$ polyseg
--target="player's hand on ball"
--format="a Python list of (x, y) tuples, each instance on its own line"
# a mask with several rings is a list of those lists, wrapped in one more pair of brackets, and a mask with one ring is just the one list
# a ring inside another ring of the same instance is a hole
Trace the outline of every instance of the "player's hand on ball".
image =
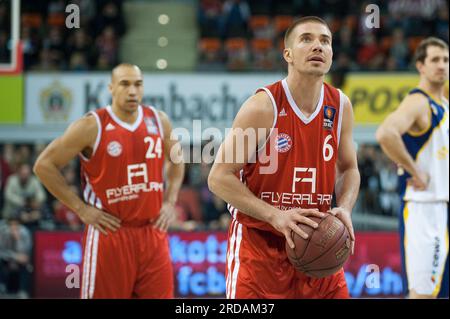
[(351, 241), (351, 252), (352, 256), (354, 254), (355, 238), (354, 231), (351, 218), (351, 212), (341, 207), (336, 207), (327, 212), (329, 212), (330, 213), (339, 219), (347, 228), (349, 232)]
[(91, 225), (97, 229), (105, 235), (107, 235), (107, 230), (115, 231), (120, 228), (120, 224), (121, 222), (118, 218), (89, 205), (85, 205), (78, 213), (78, 215), (84, 224)]
[(159, 217), (158, 218), (154, 224), (154, 227), (158, 228), (163, 231), (167, 231), (168, 227), (175, 221), (176, 217), (176, 210), (174, 204), (168, 202), (164, 202), (161, 208)]
[(286, 211), (280, 211), (280, 213), (275, 219), (272, 225), (275, 229), (284, 235), (288, 244), (292, 249), (296, 247), (292, 239), (291, 233), (294, 232), (306, 240), (309, 236), (296, 224), (300, 224), (299, 223), (308, 225), (316, 229), (319, 225), (314, 221), (307, 217), (315, 217), (323, 218), (325, 214), (320, 212), (316, 209), (305, 209), (297, 208)]

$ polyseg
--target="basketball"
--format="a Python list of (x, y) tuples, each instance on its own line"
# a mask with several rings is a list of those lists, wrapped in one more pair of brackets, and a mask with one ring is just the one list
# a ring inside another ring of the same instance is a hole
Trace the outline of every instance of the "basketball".
[(322, 219), (317, 217), (308, 217), (319, 224), (317, 230), (305, 224), (299, 224), (299, 227), (308, 234), (308, 239), (303, 238), (294, 232), (292, 232), (292, 236), (295, 246), (293, 250), (286, 242), (286, 251), (289, 259), (296, 269), (310, 277), (321, 278), (334, 274), (339, 270), (348, 259), (351, 249), (351, 242), (349, 232), (342, 222), (335, 216), (329, 214)]

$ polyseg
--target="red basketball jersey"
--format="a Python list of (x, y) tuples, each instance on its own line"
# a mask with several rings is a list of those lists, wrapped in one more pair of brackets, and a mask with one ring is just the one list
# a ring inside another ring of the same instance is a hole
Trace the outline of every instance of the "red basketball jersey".
[[(274, 121), (273, 128), (265, 145), (261, 147), (255, 161), (246, 164), (240, 173), (240, 179), (257, 197), (282, 210), (288, 210), (294, 208), (317, 208), (323, 212), (330, 210), (335, 182), (335, 166), (338, 153), (338, 149), (342, 119), (343, 103), (343, 93), (337, 89), (325, 83), (322, 87), (318, 104), (313, 114), (307, 118), (296, 104), (289, 90), (286, 79), (257, 90), (264, 91), (270, 96), (274, 110)], [(253, 218), (228, 205), (229, 210), (233, 217), (246, 226), (271, 231), (279, 235), (269, 224)], [(269, 164), (266, 157), (263, 162), (261, 154), (271, 155), (271, 163), (276, 158), (277, 162), (276, 170), (269, 174), (262, 173)]]
[(158, 215), (163, 201), (163, 165), (164, 161), (163, 142), (163, 131), (157, 111), (153, 107), (143, 106), (138, 106), (138, 115), (134, 124), (129, 124), (122, 121), (113, 113), (111, 105), (90, 113), (96, 118), (99, 129), (92, 156), (88, 159), (81, 154), (81, 171), (83, 183), (83, 197), (86, 202), (121, 219), (123, 224), (132, 223), (147, 223)]

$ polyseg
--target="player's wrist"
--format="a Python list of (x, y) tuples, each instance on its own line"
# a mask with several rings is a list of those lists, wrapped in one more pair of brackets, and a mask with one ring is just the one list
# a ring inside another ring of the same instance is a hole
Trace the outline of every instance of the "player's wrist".
[(276, 207), (271, 207), (267, 212), (266, 220), (270, 225), (275, 226), (275, 224), (278, 218), (277, 217), (280, 212), (281, 211), (275, 208)]

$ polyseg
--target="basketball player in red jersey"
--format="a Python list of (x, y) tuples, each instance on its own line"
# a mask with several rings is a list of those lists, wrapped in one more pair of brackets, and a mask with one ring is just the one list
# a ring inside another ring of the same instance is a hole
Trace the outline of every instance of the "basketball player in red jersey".
[[(332, 35), (326, 23), (318, 17), (304, 17), (295, 22), (286, 32), (284, 57), (288, 64), (288, 76), (283, 80), (260, 89), (243, 104), (234, 121), (232, 131), (225, 139), (219, 150), (208, 179), (210, 190), (225, 200), (233, 217), (229, 230), (228, 247), (226, 266), (226, 298), (349, 298), (343, 269), (331, 276), (320, 279), (308, 277), (294, 269), (285, 252), (285, 242), (294, 247), (291, 236), (292, 231), (307, 239), (307, 235), (298, 227), (298, 223), (317, 227), (311, 216), (324, 217), (327, 211), (338, 217), (350, 231), (352, 253), (355, 239), (351, 219), (351, 212), (358, 194), (360, 179), (352, 136), (353, 116), (351, 103), (343, 93), (324, 82), (324, 76), (329, 71), (332, 61)], [(277, 168), (274, 173), (265, 173), (261, 154), (277, 154), (268, 158), (277, 160)], [(242, 135), (251, 130), (266, 133), (257, 135), (254, 142)], [(236, 146), (234, 140), (244, 140), (244, 151)], [(336, 194), (337, 207), (331, 208), (333, 192)], [(226, 160), (240, 156), (244, 158), (243, 162)]]
[[(140, 69), (135, 65), (121, 64), (113, 70), (109, 88), (112, 95), (112, 105), (94, 111), (70, 125), (64, 135), (51, 142), (37, 160), (34, 169), (36, 174), (52, 194), (76, 213), (87, 226), (84, 235), (83, 274), (81, 289), (81, 298), (173, 298), (173, 275), (166, 230), (175, 217), (174, 204), (185, 173), (180, 144), (171, 138), (171, 124), (166, 114), (151, 107), (140, 105), (143, 94), (143, 79)], [(80, 155), (84, 202), (69, 188), (59, 171), (77, 155)], [(163, 180), (164, 168), (167, 179)]]

